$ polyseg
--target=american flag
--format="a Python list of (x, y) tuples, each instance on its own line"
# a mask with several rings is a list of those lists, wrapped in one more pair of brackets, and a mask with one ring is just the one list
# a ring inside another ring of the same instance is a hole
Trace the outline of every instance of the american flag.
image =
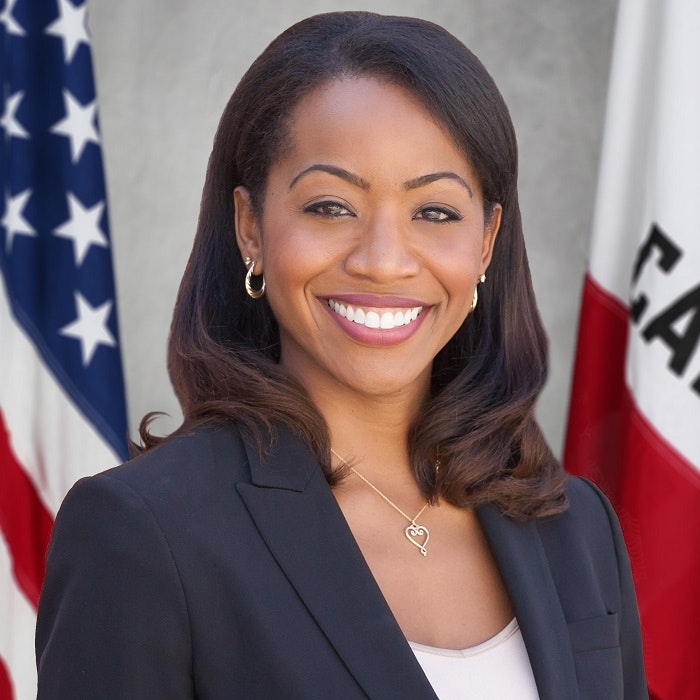
[(0, 375), (0, 700), (24, 700), (36, 696), (36, 674), (33, 655), (35, 613), (43, 577), (45, 555), (53, 519), (66, 492), (79, 477), (112, 466), (126, 457), (126, 415), (104, 178), (85, 0), (3, 0), (0, 4), (0, 35), (2, 39), (2, 116), (0, 122)]

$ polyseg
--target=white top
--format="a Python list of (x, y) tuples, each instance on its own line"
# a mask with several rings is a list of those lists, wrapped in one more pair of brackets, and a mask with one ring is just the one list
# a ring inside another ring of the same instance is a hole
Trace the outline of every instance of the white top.
[(535, 700), (539, 697), (530, 663), (517, 621), (515, 617), (500, 633), (478, 645), (462, 650), (442, 649), (409, 642), (424, 672), (440, 700)]

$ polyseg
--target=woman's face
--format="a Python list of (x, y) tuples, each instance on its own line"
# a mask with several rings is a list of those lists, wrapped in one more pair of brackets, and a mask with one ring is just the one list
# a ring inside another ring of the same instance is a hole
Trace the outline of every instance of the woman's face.
[(320, 87), (302, 100), (293, 113), (288, 149), (270, 169), (260, 218), (255, 218), (246, 188), (235, 189), (237, 238), (242, 255), (256, 260), (255, 274), (265, 273), (268, 300), (280, 327), (281, 363), (315, 396), (324, 391), (349, 390), (368, 397), (414, 394), (420, 401), (429, 389), (432, 360), (462, 324), (470, 310), (475, 286), (488, 265), (500, 218), (500, 206), (486, 222), (480, 186), (473, 169), (445, 131), (411, 94), (399, 87), (370, 77), (340, 79)]

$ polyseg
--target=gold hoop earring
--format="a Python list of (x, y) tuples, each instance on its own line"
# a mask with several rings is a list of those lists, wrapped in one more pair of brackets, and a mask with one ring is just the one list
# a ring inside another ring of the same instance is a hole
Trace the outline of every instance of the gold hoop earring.
[(483, 284), (486, 280), (485, 274), (482, 274), (479, 279), (476, 286), (475, 286), (472, 303), (470, 311), (473, 312), (477, 306), (478, 300), (478, 282)]
[(247, 268), (247, 272), (245, 278), (245, 289), (248, 295), (253, 299), (259, 299), (265, 295), (266, 285), (264, 274), (262, 277), (262, 284), (259, 289), (255, 289), (252, 285), (252, 278), (256, 264), (254, 260), (248, 257), (246, 257), (244, 262)]

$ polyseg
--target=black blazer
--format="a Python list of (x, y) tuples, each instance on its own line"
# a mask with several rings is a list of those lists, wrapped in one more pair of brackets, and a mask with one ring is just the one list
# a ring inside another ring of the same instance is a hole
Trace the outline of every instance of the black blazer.
[[(315, 460), (299, 441), (283, 433), (270, 459), (261, 464), (255, 449), (230, 428), (213, 428), (176, 438), (128, 464), (80, 482), (69, 492), (56, 520), (38, 615), (36, 640), (40, 699), (123, 700), (233, 699), (290, 700), (435, 700), (435, 695), (389, 609)], [(489, 505), (477, 512), (512, 599), (542, 700), (646, 698), (637, 613), (628, 560), (615, 516), (606, 500), (588, 483), (574, 478), (569, 482), (570, 508), (564, 515), (538, 521), (514, 522)]]

